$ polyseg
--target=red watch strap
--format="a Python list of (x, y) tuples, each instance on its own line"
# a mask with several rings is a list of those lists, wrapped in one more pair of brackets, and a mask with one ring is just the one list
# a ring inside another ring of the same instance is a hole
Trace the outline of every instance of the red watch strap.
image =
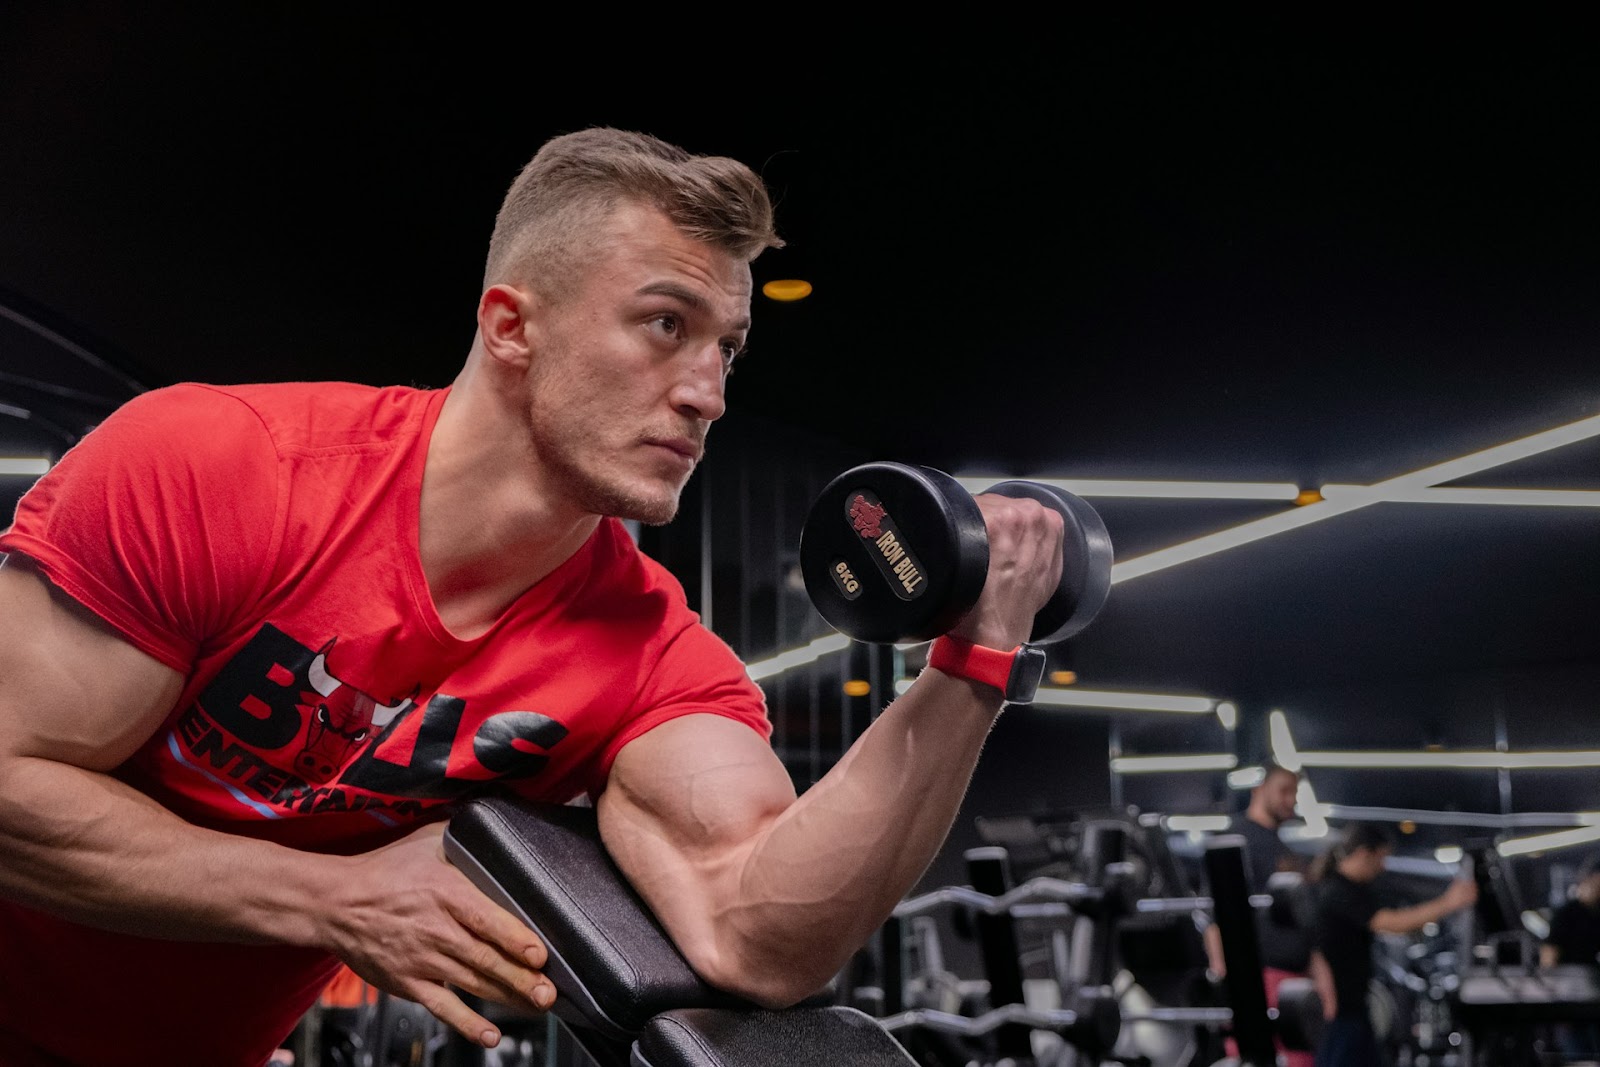
[(947, 674), (980, 682), (994, 687), (1003, 694), (1007, 692), (1015, 658), (1022, 645), (1005, 652), (982, 646), (945, 634), (934, 640), (929, 652), (928, 665)]

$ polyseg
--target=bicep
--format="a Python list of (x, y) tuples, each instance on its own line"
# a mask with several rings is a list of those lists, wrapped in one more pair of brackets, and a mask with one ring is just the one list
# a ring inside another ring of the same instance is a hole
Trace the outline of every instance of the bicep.
[(794, 803), (795, 795), (789, 776), (766, 741), (746, 725), (714, 714), (693, 714), (666, 722), (629, 743), (618, 755), (597, 806), (603, 842), (623, 872), (681, 946), (714, 932), (703, 928), (718, 904), (737, 892), (739, 872), (763, 832)]
[(628, 869), (663, 853), (705, 864), (748, 843), (796, 799), (786, 771), (766, 741), (747, 726), (714, 714), (691, 714), (665, 723), (629, 743), (618, 755), (598, 807), (605, 844), (626, 872), (648, 881), (653, 871)]
[(184, 679), (179, 673), (131, 644), (52, 584), (24, 557), (12, 554), (0, 566), (0, 758), (36, 757), (104, 772), (121, 764), (158, 728), (180, 696)]

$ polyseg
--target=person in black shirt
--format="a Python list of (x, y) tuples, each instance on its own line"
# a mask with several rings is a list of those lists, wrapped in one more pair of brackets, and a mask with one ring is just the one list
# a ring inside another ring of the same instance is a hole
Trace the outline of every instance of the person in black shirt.
[[(1246, 881), (1250, 894), (1268, 894), (1271, 877), (1280, 871), (1300, 872), (1300, 858), (1280, 839), (1279, 828), (1294, 816), (1300, 773), (1267, 760), (1262, 780), (1252, 789), (1248, 809), (1234, 816), (1225, 832), (1243, 837)], [(1278, 987), (1285, 978), (1304, 976), (1310, 953), (1309, 934), (1294, 917), (1292, 906), (1257, 914), (1257, 928), (1268, 1006), (1276, 1008)], [(1227, 972), (1219, 933), (1214, 923), (1204, 931), (1210, 970), (1220, 978)], [(1284, 1049), (1278, 1045), (1285, 1067), (1311, 1067), (1311, 1055)]]
[[(1244, 856), (1246, 880), (1250, 894), (1267, 894), (1270, 877), (1278, 871), (1300, 871), (1299, 860), (1278, 835), (1280, 827), (1294, 816), (1300, 774), (1268, 760), (1263, 766), (1264, 777), (1251, 791), (1249, 805), (1244, 812), (1233, 816), (1225, 832), (1245, 838)], [(1205, 931), (1210, 968), (1219, 977), (1226, 973), (1225, 961), (1222, 956), (1220, 938), (1214, 925)]]
[(1580, 964), (1597, 965), (1600, 954), (1600, 853), (1588, 857), (1581, 866), (1570, 898), (1555, 911), (1551, 919), (1549, 933), (1541, 949), (1541, 963), (1546, 966), (1561, 964)]
[[(1600, 882), (1600, 853), (1588, 857), (1580, 867), (1572, 896), (1553, 913), (1547, 938), (1540, 948), (1541, 965), (1547, 967), (1565, 964), (1600, 965)], [(1600, 1027), (1593, 1023), (1569, 1023), (1556, 1027), (1555, 1035), (1563, 1053), (1572, 1058), (1592, 1058), (1600, 1055)]]
[(1478, 887), (1472, 880), (1457, 880), (1438, 898), (1407, 908), (1382, 908), (1372, 887), (1394, 845), (1389, 831), (1375, 824), (1353, 824), (1332, 854), (1333, 867), (1318, 885), (1315, 940), (1312, 970), (1329, 1024), (1316, 1057), (1316, 1067), (1374, 1067), (1383, 1061), (1369, 1015), (1366, 993), (1372, 976), (1372, 946), (1376, 932), (1408, 933), (1475, 903)]

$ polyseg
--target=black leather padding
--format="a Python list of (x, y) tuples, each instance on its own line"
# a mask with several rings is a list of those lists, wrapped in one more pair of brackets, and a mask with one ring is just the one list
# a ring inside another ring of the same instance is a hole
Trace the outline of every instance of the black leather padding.
[(592, 809), (487, 797), (469, 802), (451, 818), (445, 841), (446, 855), (486, 893), (521, 916), (544, 939), (552, 960), (545, 970), (559, 991), (555, 1014), (574, 1025), (589, 1026), (611, 1036), (633, 1036), (654, 1016), (669, 1009), (687, 1007), (750, 1007), (746, 1002), (711, 988), (697, 976), (607, 854), (600, 840), (596, 812)]
[(635, 1067), (904, 1067), (916, 1062), (877, 1022), (858, 1010), (842, 1007), (792, 1009), (785, 1011), (729, 1011), (694, 1009), (672, 1011), (652, 1020), (640, 1035), (631, 1055)]

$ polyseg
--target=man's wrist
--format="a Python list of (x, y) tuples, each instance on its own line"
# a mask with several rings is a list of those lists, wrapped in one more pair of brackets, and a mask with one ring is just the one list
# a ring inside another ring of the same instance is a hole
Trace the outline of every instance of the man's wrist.
[(1043, 649), (1023, 643), (1005, 650), (977, 644), (953, 635), (945, 635), (934, 641), (929, 654), (929, 666), (950, 676), (970, 680), (998, 690), (1006, 701), (1012, 703), (1030, 703), (1033, 699), (1045, 667), (1045, 655)]

